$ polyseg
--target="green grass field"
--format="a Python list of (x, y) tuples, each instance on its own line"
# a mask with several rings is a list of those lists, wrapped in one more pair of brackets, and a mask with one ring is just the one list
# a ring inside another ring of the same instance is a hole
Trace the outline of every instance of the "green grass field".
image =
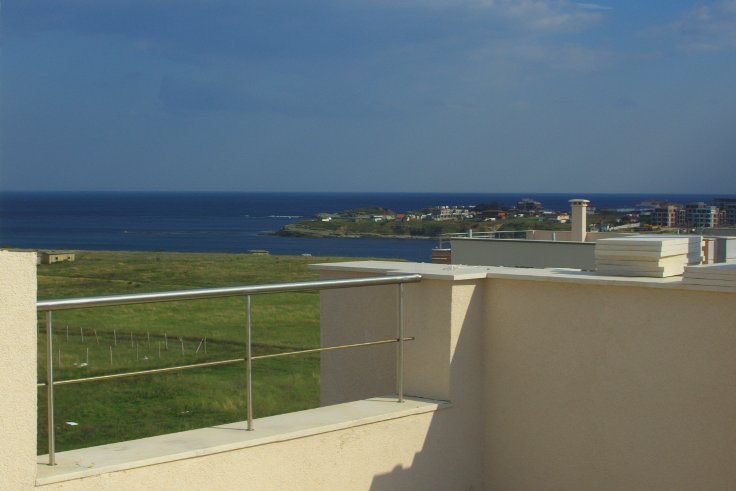
[[(245, 300), (238, 297), (62, 311), (53, 314), (55, 380), (59, 380), (243, 357), (245, 348)], [(179, 431), (246, 419), (244, 363), (227, 366), (55, 387), (56, 447), (59, 451)], [(317, 279), (319, 274), (307, 268), (308, 264), (341, 260), (345, 258), (266, 256), (240, 254), (122, 252), (78, 252), (75, 262), (38, 266), (39, 299), (60, 298), (271, 283)], [(258, 295), (252, 297), (253, 343), (254, 355), (319, 346), (319, 294), (315, 292)], [(314, 354), (253, 361), (254, 417), (260, 417), (315, 407), (319, 405), (319, 356)], [(39, 387), (38, 453), (47, 453), (45, 387)], [(45, 316), (39, 315), (39, 383), (45, 379)]]

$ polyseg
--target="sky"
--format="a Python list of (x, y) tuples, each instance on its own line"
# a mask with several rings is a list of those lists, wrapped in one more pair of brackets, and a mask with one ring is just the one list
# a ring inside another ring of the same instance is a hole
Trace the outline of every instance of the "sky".
[(101, 191), (270, 191), (736, 193), (736, 1), (632, 0), (585, 2), (562, 0), (263, 0), (0, 0), (0, 190)]

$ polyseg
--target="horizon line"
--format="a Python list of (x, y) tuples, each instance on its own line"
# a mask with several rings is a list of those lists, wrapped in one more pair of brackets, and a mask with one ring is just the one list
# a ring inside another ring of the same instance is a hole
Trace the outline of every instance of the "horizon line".
[(688, 192), (674, 191), (588, 191), (584, 192), (562, 191), (435, 191), (306, 191), (278, 191), (270, 190), (264, 191), (242, 190), (97, 190), (60, 190), (38, 189), (0, 189), (0, 193), (27, 193), (70, 194), (329, 194), (333, 195), (344, 194), (476, 194), (499, 195), (521, 194), (560, 195), (564, 194), (585, 196), (586, 195), (678, 195), (687, 196), (710, 195), (736, 196), (736, 193), (687, 191)]

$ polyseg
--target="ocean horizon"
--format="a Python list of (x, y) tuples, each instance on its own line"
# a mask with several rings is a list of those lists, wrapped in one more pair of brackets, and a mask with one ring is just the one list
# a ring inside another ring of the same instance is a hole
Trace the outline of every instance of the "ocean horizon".
[(589, 198), (593, 207), (610, 209), (633, 208), (637, 203), (650, 199), (683, 203), (698, 201), (709, 203), (716, 197), (736, 197), (728, 194), (600, 193), (410, 193), (376, 192), (367, 193), (265, 192), (64, 192), (0, 191), (0, 247), (40, 249), (110, 250), (193, 252), (245, 252), (252, 249), (262, 249), (274, 254), (329, 256), (400, 258), (428, 263), (436, 241), (417, 239), (280, 237), (271, 234), (285, 225), (320, 212), (335, 212), (358, 207), (381, 206), (400, 212), (441, 205), (472, 205), (497, 201), (508, 206), (523, 198), (537, 199), (549, 210), (569, 210), (568, 199)]

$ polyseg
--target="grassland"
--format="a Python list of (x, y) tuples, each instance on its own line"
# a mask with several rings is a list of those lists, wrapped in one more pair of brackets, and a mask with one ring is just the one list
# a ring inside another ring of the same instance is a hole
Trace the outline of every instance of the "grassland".
[[(62, 311), (54, 314), (54, 367), (56, 380), (243, 357), (245, 346), (245, 303), (241, 297)], [(56, 437), (58, 451), (237, 421), (245, 419), (245, 380), (243, 364), (222, 367), (56, 387)], [(39, 295), (41, 299), (268, 283), (314, 279), (319, 275), (306, 267), (310, 263), (342, 260), (338, 258), (271, 256), (236, 254), (109, 252), (78, 252), (75, 262), (38, 266)], [(319, 297), (317, 292), (253, 296), (253, 354), (315, 347), (319, 345)], [(254, 361), (254, 415), (258, 417), (315, 407), (319, 404), (319, 358), (316, 354)], [(39, 388), (39, 453), (47, 452), (45, 388)], [(39, 316), (39, 383), (45, 375), (45, 328)]]

